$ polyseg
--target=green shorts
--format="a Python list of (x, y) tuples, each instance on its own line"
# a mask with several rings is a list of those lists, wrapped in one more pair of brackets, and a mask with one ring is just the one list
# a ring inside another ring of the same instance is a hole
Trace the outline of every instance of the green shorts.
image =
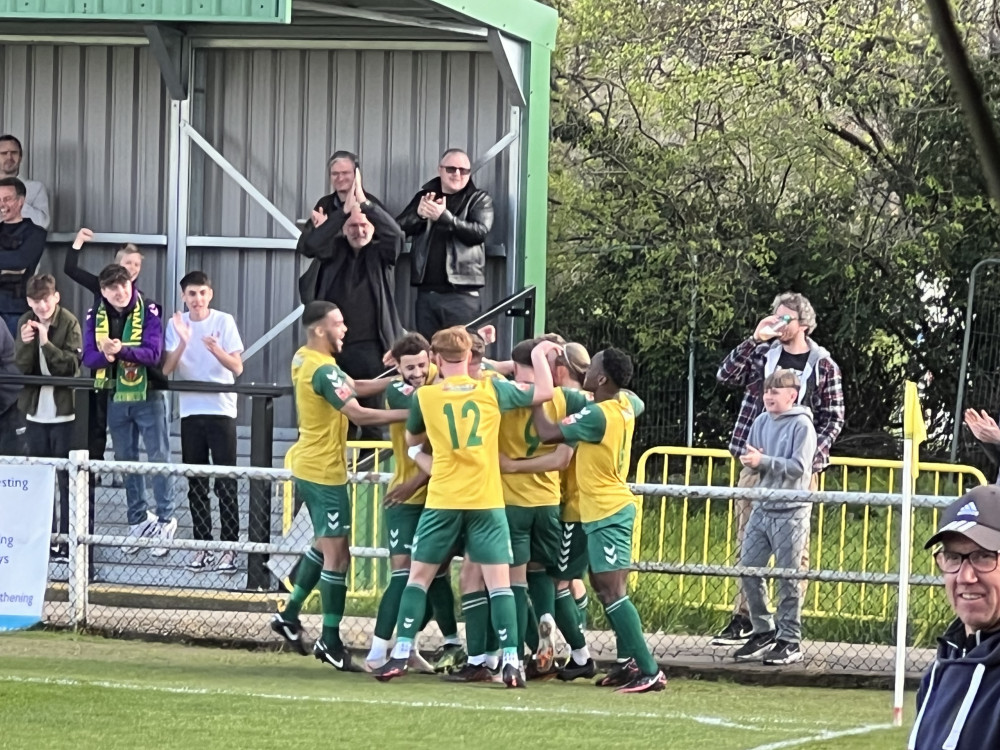
[(552, 578), (559, 581), (569, 581), (583, 578), (588, 568), (588, 545), (582, 522), (561, 522), (561, 536), (559, 550), (555, 564), (548, 566), (547, 571)]
[(424, 504), (400, 504), (385, 509), (384, 516), (389, 551), (391, 556), (400, 555), (409, 556), (412, 551), (413, 541), (419, 520), (424, 508)]
[(602, 520), (583, 524), (587, 540), (587, 552), (590, 569), (594, 574), (629, 569), (631, 563), (632, 537), (636, 511), (635, 503), (629, 503), (625, 508)]
[(313, 533), (316, 538), (329, 537), (349, 537), (351, 528), (351, 502), (346, 485), (326, 485), (295, 478), (294, 483), (295, 491), (308, 509), (313, 525)]
[(554, 563), (558, 555), (560, 540), (560, 505), (526, 507), (522, 506), (508, 505), (505, 510), (509, 527), (514, 566), (535, 562), (548, 566)]
[(413, 541), (412, 560), (423, 563), (439, 564), (450, 558), (457, 541), (464, 535), (465, 541), (465, 555), (472, 562), (485, 565), (511, 564), (512, 556), (509, 531), (504, 509), (473, 510), (437, 509), (425, 508), (419, 520)]

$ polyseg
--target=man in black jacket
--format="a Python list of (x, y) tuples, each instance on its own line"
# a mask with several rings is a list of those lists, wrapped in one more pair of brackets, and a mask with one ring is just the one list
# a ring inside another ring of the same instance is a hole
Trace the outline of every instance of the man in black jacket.
[[(394, 298), (394, 266), (403, 246), (404, 236), (394, 219), (380, 205), (364, 193), (359, 170), (355, 169), (355, 179), (341, 204), (338, 192), (321, 199), (299, 241), (298, 250), (306, 257), (315, 259), (309, 270), (300, 280), (300, 295), (304, 304), (317, 300), (332, 302), (341, 309), (347, 328), (342, 350), (337, 356), (338, 365), (351, 377), (357, 379), (373, 379), (384, 371), (383, 355), (403, 333)], [(379, 427), (362, 428), (362, 440), (382, 439)], [(375, 396), (358, 401), (368, 408), (381, 408), (381, 397)]]
[(13, 337), (19, 334), (17, 328), (19, 317), (27, 311), (26, 282), (32, 276), (44, 250), (47, 232), (22, 215), (26, 196), (26, 188), (23, 182), (15, 177), (0, 178), (0, 315)]
[(471, 323), (482, 311), (480, 292), (485, 283), (485, 240), (492, 226), (494, 215), (492, 199), (484, 190), (477, 189), (470, 179), (471, 163), (468, 155), (460, 149), (450, 149), (441, 156), (438, 169), (439, 176), (424, 185), (396, 220), (408, 237), (412, 237), (411, 260), (411, 284), (418, 288), (415, 312), (415, 328), (428, 339), (440, 329)]
[(964, 750), (1000, 747), (1000, 716), (996, 710), (1000, 699), (1000, 571), (997, 564), (1000, 547), (1000, 487), (988, 485), (974, 488), (946, 508), (942, 514), (938, 531), (928, 541), (925, 547), (938, 546), (933, 556), (944, 578), (946, 596), (957, 618), (940, 639), (935, 662), (923, 679), (917, 694), (918, 713), (907, 746), (909, 750), (936, 750), (943, 747)]

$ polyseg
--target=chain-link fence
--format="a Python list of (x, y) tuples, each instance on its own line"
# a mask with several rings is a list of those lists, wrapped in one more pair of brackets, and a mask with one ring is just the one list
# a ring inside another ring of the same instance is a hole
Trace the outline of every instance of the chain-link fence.
[[(766, 577), (751, 598), (758, 632), (772, 625), (758, 610), (763, 596), (777, 612), (777, 637), (796, 637), (797, 596), (802, 595), (801, 635), (806, 667), (835, 672), (891, 673), (898, 588), (901, 472), (899, 462), (842, 459), (822, 476), (818, 493), (801, 492), (790, 497), (794, 506), (747, 513), (742, 558), (738, 519), (741, 502), (766, 498), (788, 504), (788, 493), (738, 487), (739, 469), (724, 451), (660, 447), (641, 457), (635, 489), (640, 497), (630, 589), (655, 655), (666, 662), (706, 668), (732, 665), (740, 644), (713, 646), (710, 642), (731, 620), (743, 573)], [(70, 472), (71, 512), (69, 537), (54, 536), (53, 543), (69, 542), (68, 562), (52, 561), (45, 619), (52, 624), (89, 627), (100, 631), (221, 640), (272, 642), (267, 615), (278, 607), (295, 559), (311, 542), (311, 526), (296, 502), (288, 470), (88, 461), (82, 453), (67, 461), (46, 461)], [(933, 641), (951, 614), (932, 563), (922, 544), (936, 526), (938, 509), (983, 477), (967, 467), (923, 465), (914, 500), (908, 670), (921, 670), (931, 658)], [(378, 599), (389, 577), (381, 496), (391, 468), (375, 456), (380, 473), (352, 473), (352, 561), (344, 639), (354, 647), (367, 647)], [(133, 535), (138, 504), (134, 495), (130, 519), (128, 491), (136, 492), (142, 477), (143, 523), (157, 530), (156, 492), (166, 492), (177, 524), (172, 538)], [(613, 657), (615, 643), (596, 598), (591, 597), (588, 642), (597, 657)], [(211, 540), (195, 538), (188, 497), (208, 484), (211, 507)], [(217, 497), (235, 488), (238, 541), (222, 541)], [(306, 602), (304, 623), (309, 633), (320, 630), (319, 602)], [(421, 645), (435, 647), (433, 625)], [(221, 563), (232, 552), (232, 566)]]

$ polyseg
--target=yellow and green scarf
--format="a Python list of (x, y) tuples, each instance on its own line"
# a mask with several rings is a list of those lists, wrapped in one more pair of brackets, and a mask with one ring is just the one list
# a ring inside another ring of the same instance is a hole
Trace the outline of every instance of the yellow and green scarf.
[[(98, 370), (95, 377), (95, 388), (99, 389), (114, 388), (114, 401), (119, 402), (145, 401), (147, 386), (146, 366), (118, 359), (117, 364), (116, 376), (113, 387), (108, 377), (108, 367)], [(132, 312), (125, 321), (121, 340), (123, 346), (141, 346), (145, 314), (145, 305), (141, 294), (137, 294), (135, 306)], [(98, 305), (95, 314), (95, 339), (99, 346), (100, 342), (110, 337), (110, 327), (106, 303), (103, 298)]]

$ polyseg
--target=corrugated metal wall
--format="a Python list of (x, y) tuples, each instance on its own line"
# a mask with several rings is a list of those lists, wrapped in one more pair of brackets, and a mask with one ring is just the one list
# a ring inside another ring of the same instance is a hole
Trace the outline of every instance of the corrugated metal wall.
[[(475, 157), (490, 148), (504, 133), (508, 109), (497, 70), (489, 53), (447, 53), (382, 51), (198, 50), (196, 58), (196, 87), (192, 104), (192, 121), (205, 137), (287, 216), (305, 218), (318, 198), (328, 192), (326, 159), (337, 148), (359, 153), (366, 190), (380, 197), (394, 213), (402, 209), (422, 183), (434, 176), (441, 151), (452, 146), (464, 147)], [(192, 247), (188, 252), (188, 268), (200, 266), (215, 280), (217, 306), (235, 314), (248, 342), (253, 341), (296, 305), (296, 281), (307, 265), (289, 250), (251, 251)], [(191, 235), (287, 237), (287, 233), (211, 161), (198, 152), (193, 163)], [(299, 338), (290, 331), (249, 362), (243, 380), (287, 380), (286, 370)], [(497, 198), (497, 216), (490, 242), (502, 246), (507, 237), (506, 182), (506, 153), (472, 178)], [(413, 295), (409, 286), (408, 260), (404, 257), (397, 271), (397, 302), (405, 324), (412, 319)], [(490, 259), (487, 300), (494, 301), (504, 296), (505, 259)]]
[[(48, 188), (55, 216), (49, 232), (74, 232), (82, 225), (100, 232), (163, 233), (165, 228), (166, 96), (158, 68), (145, 46), (0, 45), (0, 130), (19, 136), (26, 150), (21, 175), (42, 181)], [(149, 248), (143, 286), (160, 294), (159, 281), (164, 278), (165, 248)], [(60, 285), (64, 304), (81, 314), (91, 302), (83, 290), (64, 280)], [(113, 248), (95, 248), (84, 251), (85, 265), (96, 273), (115, 254)], [(62, 247), (50, 247), (41, 263), (45, 270), (62, 269)]]
[[(290, 218), (305, 218), (317, 198), (328, 192), (326, 159), (335, 148), (359, 153), (367, 188), (397, 213), (421, 184), (435, 175), (438, 157), (446, 147), (464, 147), (475, 159), (495, 143), (506, 131), (509, 108), (494, 61), (488, 52), (405, 52), (399, 51), (199, 49), (195, 54), (191, 115), (195, 127)], [(53, 232), (75, 232), (82, 224), (100, 232), (164, 234), (166, 225), (168, 99), (156, 64), (145, 46), (0, 45), (0, 131), (15, 133), (25, 144), (23, 175), (47, 184), (54, 207)], [(217, 308), (234, 313), (248, 345), (298, 305), (296, 281), (305, 267), (291, 250), (189, 248), (187, 268), (203, 268), (215, 281)], [(285, 238), (288, 234), (197, 148), (193, 146), (190, 235)], [(299, 343), (295, 327), (249, 362), (243, 382), (287, 382), (290, 357)], [(489, 243), (499, 246), (507, 244), (507, 153), (472, 178), (494, 195), (498, 215)], [(141, 280), (143, 288), (170, 308), (178, 302), (175, 290), (165, 290), (166, 248), (150, 247)], [(506, 259), (490, 258), (485, 302), (493, 302), (505, 295)], [(404, 258), (397, 272), (397, 300), (405, 323), (412, 319), (413, 295), (409, 286), (408, 260)], [(90, 303), (86, 293), (60, 277), (64, 304), (81, 315)], [(95, 272), (113, 257), (113, 247), (85, 249), (82, 263)], [(61, 270), (64, 248), (51, 246), (41, 262), (44, 270)], [(292, 425), (291, 405), (278, 405), (277, 424)]]

